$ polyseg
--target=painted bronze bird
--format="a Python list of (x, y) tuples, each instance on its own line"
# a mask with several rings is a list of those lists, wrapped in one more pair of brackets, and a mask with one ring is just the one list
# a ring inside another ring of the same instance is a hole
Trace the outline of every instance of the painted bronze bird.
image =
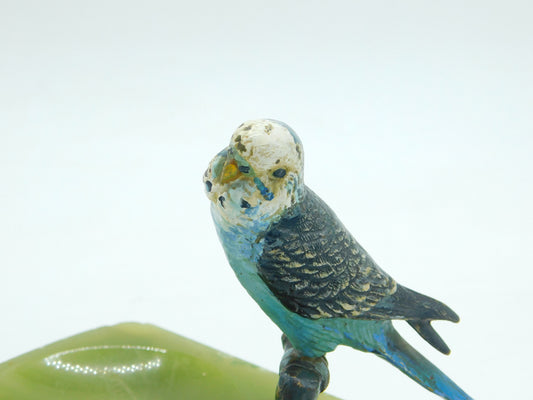
[(446, 355), (451, 351), (431, 325), (432, 320), (460, 321), (457, 314), (441, 302), (402, 286), (381, 269), (341, 223), (334, 213), (303, 181), (304, 156), (302, 142), (288, 125), (274, 120), (255, 120), (242, 123), (232, 136), (229, 146), (213, 158), (204, 176), (204, 182), (217, 232), (230, 264), (241, 283), (263, 310), (282, 330), (299, 353), (307, 357), (320, 357), (333, 350), (340, 344), (373, 353), (389, 362), (427, 389), (446, 399), (471, 399), (468, 395), (443, 373), (408, 344), (393, 327), (391, 320), (404, 320), (435, 348)]

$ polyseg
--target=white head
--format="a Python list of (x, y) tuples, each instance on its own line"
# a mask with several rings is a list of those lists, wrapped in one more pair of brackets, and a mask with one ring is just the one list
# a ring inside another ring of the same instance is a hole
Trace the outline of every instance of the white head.
[(211, 162), (204, 176), (207, 195), (212, 202), (214, 210), (230, 224), (245, 226), (255, 221), (272, 220), (281, 215), (299, 200), (303, 186), (303, 148), (301, 142), (292, 129), (283, 123), (271, 120), (252, 120), (241, 124), (232, 136), (229, 146), (219, 153)]

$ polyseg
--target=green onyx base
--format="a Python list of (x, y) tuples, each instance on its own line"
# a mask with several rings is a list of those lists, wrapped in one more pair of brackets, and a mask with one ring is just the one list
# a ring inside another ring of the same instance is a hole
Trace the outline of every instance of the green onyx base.
[[(278, 375), (152, 325), (125, 323), (96, 329), (59, 341), (0, 364), (0, 400), (126, 400), (162, 399), (207, 400), (217, 399), (240, 400), (273, 400), (275, 391)], [(332, 396), (321, 394), (320, 400), (334, 400)]]

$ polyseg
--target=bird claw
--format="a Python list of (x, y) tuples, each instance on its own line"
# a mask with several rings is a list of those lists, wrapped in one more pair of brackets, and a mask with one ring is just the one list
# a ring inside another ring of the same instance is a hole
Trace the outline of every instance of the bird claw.
[(280, 364), (279, 380), (276, 392), (276, 400), (316, 400), (319, 394), (325, 390), (329, 382), (329, 373), (328, 364), (325, 356), (315, 358), (302, 356), (292, 345), (286, 336), (282, 335), (282, 341), (285, 352)]

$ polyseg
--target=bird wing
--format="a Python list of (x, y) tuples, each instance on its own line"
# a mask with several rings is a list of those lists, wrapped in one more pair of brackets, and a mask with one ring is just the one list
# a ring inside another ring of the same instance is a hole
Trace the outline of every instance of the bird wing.
[(258, 263), (258, 273), (270, 289), (285, 307), (302, 316), (313, 319), (326, 318), (381, 319), (401, 319), (412, 320), (411, 324), (422, 336), (430, 330), (421, 321), (436, 319), (458, 320), (457, 315), (443, 304), (433, 299), (410, 290), (398, 284), (378, 266), (341, 223), (330, 208), (307, 187), (304, 197), (297, 207), (276, 223), (272, 225), (264, 237), (263, 252)]
[(307, 187), (305, 195), (295, 210), (270, 227), (264, 238), (263, 252), (258, 264), (258, 272), (270, 289), (289, 310), (311, 319), (340, 317), (357, 318), (364, 314), (373, 319), (380, 319), (368, 313), (383, 298), (393, 294), (397, 287), (396, 282), (381, 269), (355, 240), (325, 203)]

